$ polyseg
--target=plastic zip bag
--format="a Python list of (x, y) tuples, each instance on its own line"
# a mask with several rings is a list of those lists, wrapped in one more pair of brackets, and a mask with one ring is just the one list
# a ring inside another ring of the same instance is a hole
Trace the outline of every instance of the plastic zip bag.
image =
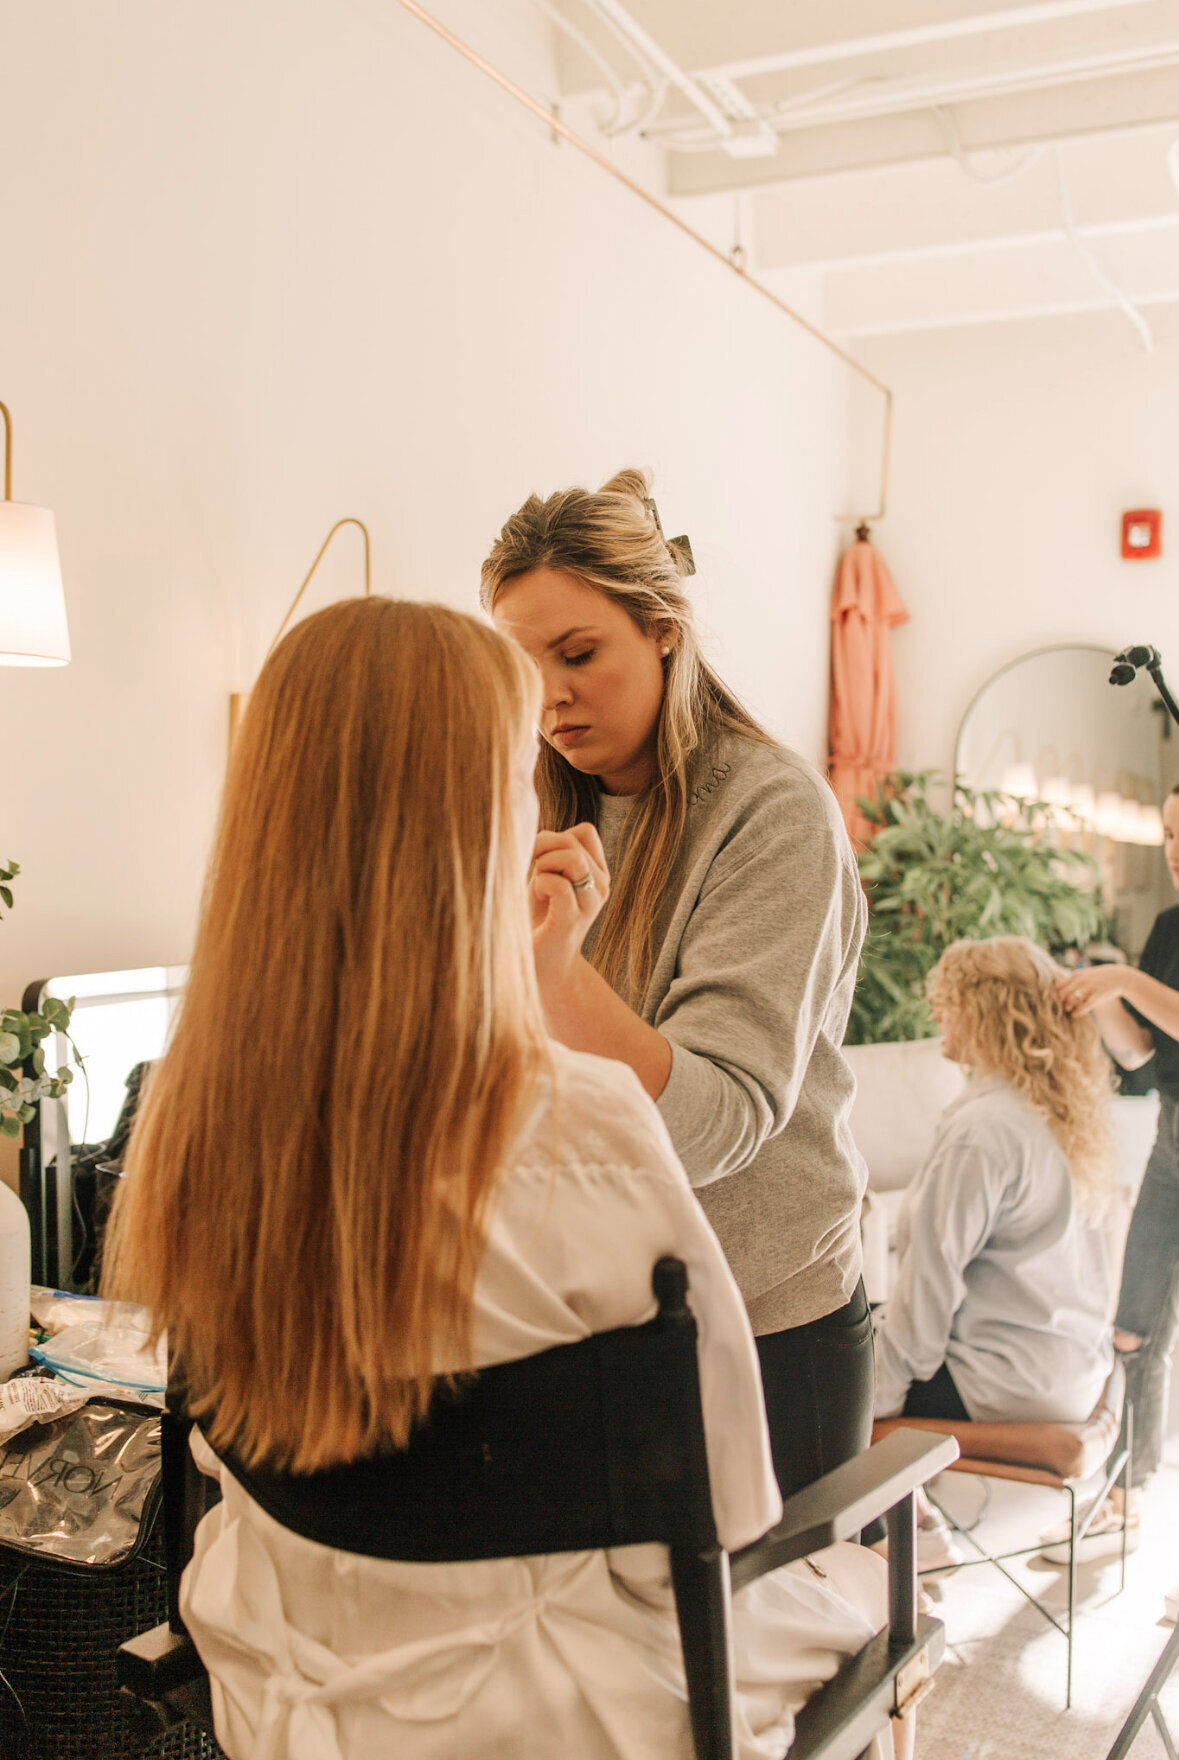
[(131, 1325), (107, 1324), (99, 1319), (69, 1326), (41, 1345), (31, 1347), (30, 1355), (61, 1378), (77, 1386), (95, 1387), (99, 1383), (116, 1384), (140, 1397), (163, 1397), (167, 1382), (167, 1339), (161, 1338), (153, 1349), (149, 1344), (145, 1323), (143, 1329)]

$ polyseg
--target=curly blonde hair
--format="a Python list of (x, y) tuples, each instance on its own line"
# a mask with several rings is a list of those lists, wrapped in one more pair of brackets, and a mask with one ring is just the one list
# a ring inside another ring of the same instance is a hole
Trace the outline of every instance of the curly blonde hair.
[(957, 1032), (961, 1062), (1005, 1079), (1048, 1123), (1066, 1157), (1080, 1196), (1090, 1212), (1103, 1208), (1111, 1189), (1115, 1157), (1110, 1105), (1113, 1075), (1096, 1026), (1090, 1016), (1069, 1016), (1055, 986), (1064, 972), (1044, 951), (1025, 938), (1008, 936), (953, 943), (927, 977), (928, 998), (938, 1015), (949, 1016)]

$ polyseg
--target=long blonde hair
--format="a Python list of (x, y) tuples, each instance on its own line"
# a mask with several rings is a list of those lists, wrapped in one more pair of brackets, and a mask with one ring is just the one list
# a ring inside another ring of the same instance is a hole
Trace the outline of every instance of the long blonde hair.
[[(641, 1004), (654, 964), (656, 923), (681, 842), (699, 761), (705, 760), (714, 737), (726, 728), (752, 740), (770, 743), (770, 738), (703, 659), (683, 578), (688, 558), (658, 529), (646, 474), (632, 468), (617, 473), (595, 493), (578, 487), (560, 491), (543, 500), (533, 494), (506, 523), (482, 566), (481, 603), (489, 611), (512, 580), (539, 567), (567, 573), (620, 605), (646, 635), (671, 631), (657, 732), (657, 772), (630, 812), (622, 861), (600, 920), (590, 959), (597, 969), (634, 1004)], [(560, 830), (586, 819), (597, 822), (599, 793), (595, 779), (579, 771), (546, 741), (541, 741), (536, 776), (543, 828)]]
[(1026, 938), (1010, 936), (954, 942), (944, 953), (927, 980), (930, 1002), (952, 1019), (964, 1062), (1001, 1076), (1047, 1121), (1063, 1152), (1087, 1209), (1100, 1211), (1109, 1193), (1115, 1164), (1110, 1104), (1112, 1075), (1096, 1024), (1089, 1016), (1069, 1016), (1055, 987), (1063, 972), (1045, 952)]
[(339, 602), (296, 626), (264, 665), (235, 745), (183, 1011), (133, 1141), (126, 1184), (111, 1227), (105, 1288), (149, 1305), (186, 1377), (189, 1401), (215, 1446), (232, 1446), (244, 1462), (310, 1470), (353, 1459), (389, 1442), (402, 1446), (429, 1401), (438, 1359), (464, 1364), (489, 1194), (546, 1050), (513, 804), (537, 712), (536, 674), (511, 643), (476, 620), (442, 607), (376, 598)]

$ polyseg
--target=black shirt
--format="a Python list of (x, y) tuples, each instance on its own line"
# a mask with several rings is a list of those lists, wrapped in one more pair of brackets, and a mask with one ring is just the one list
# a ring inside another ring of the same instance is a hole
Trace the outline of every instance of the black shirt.
[[(1172, 989), (1179, 990), (1179, 904), (1160, 913), (1155, 921), (1139, 962), (1139, 969)], [(1155, 1079), (1159, 1093), (1179, 1102), (1179, 1043), (1147, 1019), (1137, 1010), (1127, 1004), (1130, 1013), (1151, 1033), (1155, 1048)]]

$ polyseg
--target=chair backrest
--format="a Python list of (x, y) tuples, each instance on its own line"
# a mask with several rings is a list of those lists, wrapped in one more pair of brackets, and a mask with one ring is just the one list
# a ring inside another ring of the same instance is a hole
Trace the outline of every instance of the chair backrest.
[(408, 1448), (306, 1475), (243, 1466), (231, 1448), (220, 1452), (227, 1467), (260, 1506), (284, 1527), (317, 1542), (351, 1553), (408, 1561), (444, 1562), (595, 1549), (653, 1541), (697, 1551), (716, 1547), (699, 1390), (696, 1323), (686, 1303), (687, 1271), (679, 1260), (664, 1259), (652, 1276), (660, 1311), (649, 1323), (599, 1334), (438, 1386), (427, 1421), (414, 1432)]
[[(320, 1472), (301, 1474), (245, 1467), (231, 1448), (219, 1450), (226, 1466), (267, 1514), (294, 1533), (345, 1552), (411, 1562), (453, 1562), (600, 1549), (653, 1542), (668, 1545), (697, 1760), (731, 1760), (733, 1749), (732, 1672), (727, 1558), (719, 1546), (713, 1517), (699, 1383), (696, 1322), (686, 1302), (687, 1267), (670, 1256), (655, 1264), (652, 1281), (659, 1311), (649, 1323), (602, 1333), (438, 1386), (427, 1420), (413, 1432), (408, 1448)], [(181, 1631), (178, 1577), (189, 1560), (201, 1501), (188, 1472), (182, 1378), (171, 1381), (163, 1442), (171, 1631)]]

